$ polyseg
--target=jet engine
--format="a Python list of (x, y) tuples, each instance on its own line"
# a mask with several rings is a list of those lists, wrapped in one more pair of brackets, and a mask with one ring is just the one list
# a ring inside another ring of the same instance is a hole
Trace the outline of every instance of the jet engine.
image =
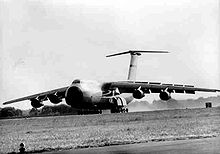
[(51, 103), (56, 104), (60, 103), (62, 100), (55, 94), (49, 94), (51, 95), (47, 95), (47, 96)]
[(162, 100), (166, 101), (170, 99), (171, 97), (169, 93), (165, 91), (161, 91), (163, 92), (160, 92), (159, 96), (161, 100)]
[(81, 107), (76, 104), (80, 104), (79, 105), (83, 103), (83, 93), (81, 89), (79, 87), (75, 86), (70, 86), (67, 90), (65, 95), (66, 103), (71, 106), (74, 107)]
[(134, 98), (139, 99), (143, 98), (145, 96), (143, 91), (139, 88), (135, 90), (134, 89), (133, 96)]
[(39, 108), (44, 105), (38, 100), (39, 99), (34, 98), (32, 99), (31, 100), (31, 104), (33, 108)]

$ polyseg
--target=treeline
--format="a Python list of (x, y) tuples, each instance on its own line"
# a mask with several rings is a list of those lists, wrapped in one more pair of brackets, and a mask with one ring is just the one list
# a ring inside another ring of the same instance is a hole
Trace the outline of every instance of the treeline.
[(40, 109), (32, 108), (29, 112), (29, 116), (48, 116), (63, 115), (70, 115), (77, 114), (77, 111), (69, 106), (62, 104), (61, 105), (53, 106), (44, 106)]
[(22, 110), (18, 109), (16, 109), (13, 107), (6, 107), (1, 109), (0, 110), (0, 116), (1, 118), (12, 117), (21, 117), (22, 115)]
[(78, 112), (69, 106), (62, 104), (61, 105), (53, 106), (43, 106), (43, 107), (39, 109), (33, 108), (29, 111), (23, 111), (19, 109), (15, 109), (14, 107), (10, 107), (0, 108), (0, 118), (8, 118), (25, 117), (41, 116), (45, 116), (66, 115), (78, 114)]

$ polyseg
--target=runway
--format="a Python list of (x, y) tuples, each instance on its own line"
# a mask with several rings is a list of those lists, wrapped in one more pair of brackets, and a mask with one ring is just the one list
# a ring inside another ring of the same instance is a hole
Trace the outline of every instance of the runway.
[(161, 154), (172, 154), (176, 153), (189, 154), (220, 154), (220, 136), (217, 137), (200, 139), (181, 140), (171, 141), (156, 142), (152, 142), (136, 144), (118, 145), (102, 147), (92, 148), (76, 149), (65, 151), (49, 152), (43, 153), (46, 154), (53, 154), (51, 153), (58, 154), (72, 154), (70, 153), (79, 154), (104, 154), (102, 153), (109, 154), (147, 154), (154, 154), (152, 153)]

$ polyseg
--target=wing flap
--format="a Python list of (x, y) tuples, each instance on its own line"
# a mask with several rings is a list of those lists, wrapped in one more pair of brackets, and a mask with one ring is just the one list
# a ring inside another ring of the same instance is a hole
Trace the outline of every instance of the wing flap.
[(185, 90), (185, 93), (190, 94), (195, 94), (195, 91), (193, 90)]
[(184, 90), (175, 89), (175, 91), (174, 89), (175, 93), (184, 93)]
[(151, 93), (160, 93), (161, 91), (161, 89), (159, 88), (150, 88)]

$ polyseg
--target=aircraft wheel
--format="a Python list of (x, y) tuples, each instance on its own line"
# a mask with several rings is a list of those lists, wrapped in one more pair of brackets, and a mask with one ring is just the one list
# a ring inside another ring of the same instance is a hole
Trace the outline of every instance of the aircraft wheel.
[(115, 107), (111, 109), (111, 113), (120, 113), (120, 109), (119, 109), (116, 107)]

